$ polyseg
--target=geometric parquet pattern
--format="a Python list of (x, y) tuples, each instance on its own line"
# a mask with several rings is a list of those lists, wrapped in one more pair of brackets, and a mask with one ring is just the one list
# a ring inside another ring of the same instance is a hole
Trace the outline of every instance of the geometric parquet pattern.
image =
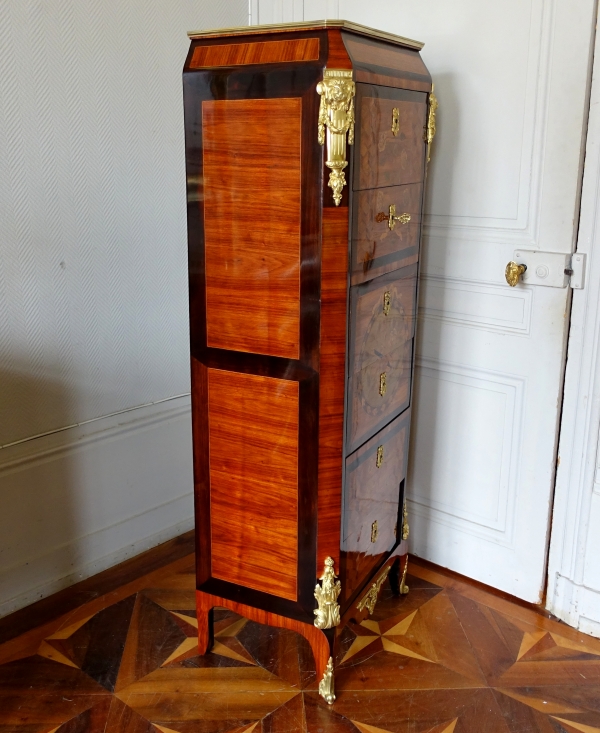
[(337, 701), (330, 707), (319, 698), (310, 648), (302, 637), (289, 631), (262, 626), (224, 610), (215, 612), (216, 642), (212, 652), (200, 658), (197, 653), (193, 557), (187, 557), (99, 599), (94, 599), (64, 617), (0, 646), (0, 733), (422, 733), (600, 733), (600, 642), (534, 612), (436, 571), (413, 566), (409, 594), (395, 599), (386, 586), (372, 617), (342, 630), (335, 676)]

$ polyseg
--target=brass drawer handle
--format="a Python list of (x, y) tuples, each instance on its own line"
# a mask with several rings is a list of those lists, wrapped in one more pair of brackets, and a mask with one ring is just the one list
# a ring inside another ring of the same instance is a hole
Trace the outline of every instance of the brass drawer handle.
[(390, 312), (391, 306), (391, 295), (390, 291), (386, 291), (384, 294), (383, 299), (383, 312), (384, 316), (388, 316)]
[(393, 135), (396, 136), (398, 135), (400, 129), (399, 122), (399, 108), (393, 108), (392, 113), (392, 123), (391, 130)]
[(382, 397), (386, 394), (387, 388), (387, 376), (386, 372), (380, 373), (379, 393)]
[(384, 449), (383, 445), (382, 445), (377, 448), (376, 461), (376, 468), (380, 468), (383, 462), (384, 453)]
[(375, 543), (377, 541), (378, 535), (378, 521), (376, 520), (372, 523), (371, 530), (371, 543)]
[(389, 229), (393, 230), (397, 221), (404, 225), (409, 223), (411, 220), (411, 215), (408, 213), (403, 213), (398, 216), (396, 214), (396, 207), (394, 203), (389, 206), (389, 215), (382, 212), (378, 213), (375, 218), (376, 222), (380, 223), (387, 220)]

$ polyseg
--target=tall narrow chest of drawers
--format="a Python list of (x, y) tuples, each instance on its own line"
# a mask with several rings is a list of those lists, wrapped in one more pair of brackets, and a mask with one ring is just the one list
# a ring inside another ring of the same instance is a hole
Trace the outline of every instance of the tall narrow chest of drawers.
[(347, 619), (364, 620), (373, 609), (386, 577), (397, 590), (405, 591), (407, 521), (403, 496), (408, 453), (423, 193), (428, 154), (435, 128), (435, 100), (429, 75), (419, 55), (419, 43), (339, 20), (193, 33), (184, 71), (184, 89), (188, 208), (191, 367), (197, 547), (197, 596), (200, 654), (212, 647), (212, 609), (223, 606), (255, 621), (281, 626), (302, 633), (312, 646), (322, 697), (333, 702), (336, 638)]

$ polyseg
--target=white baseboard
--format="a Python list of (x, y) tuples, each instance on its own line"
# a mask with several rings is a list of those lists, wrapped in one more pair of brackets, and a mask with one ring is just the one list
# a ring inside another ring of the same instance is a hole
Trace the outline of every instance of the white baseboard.
[(189, 395), (94, 421), (90, 423), (3, 449), (0, 454), (0, 616), (5, 615), (114, 565), (188, 530), (193, 526), (191, 422)]
[(549, 597), (546, 608), (552, 613), (566, 623), (584, 633), (600, 638), (600, 624), (597, 620), (600, 616), (600, 593), (596, 590), (574, 582), (567, 578), (557, 574), (554, 585), (554, 592), (551, 598)]

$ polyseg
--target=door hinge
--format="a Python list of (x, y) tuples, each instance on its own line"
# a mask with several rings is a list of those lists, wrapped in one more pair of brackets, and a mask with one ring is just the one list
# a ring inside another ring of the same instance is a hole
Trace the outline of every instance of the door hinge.
[(526, 269), (520, 278), (524, 285), (538, 285), (550, 287), (564, 288), (569, 286), (574, 289), (583, 289), (585, 282), (586, 255), (581, 253), (570, 254), (555, 252), (546, 252), (538, 250), (528, 250), (520, 249), (514, 251), (514, 262), (518, 265), (525, 265)]

